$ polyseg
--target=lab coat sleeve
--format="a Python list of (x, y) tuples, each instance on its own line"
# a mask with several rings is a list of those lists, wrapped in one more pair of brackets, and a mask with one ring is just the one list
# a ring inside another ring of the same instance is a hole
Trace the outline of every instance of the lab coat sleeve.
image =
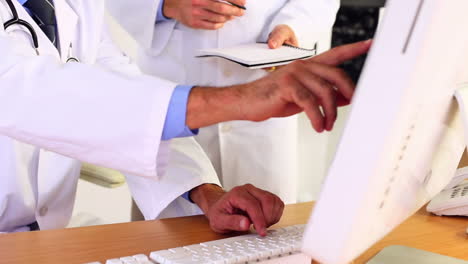
[(339, 0), (289, 0), (275, 16), (274, 16), (272, 21), (263, 33), (261, 37), (260, 41), (267, 41), (269, 35), (277, 25), (285, 24), (291, 27), (295, 33), (300, 45), (303, 43), (317, 42), (322, 34), (330, 31), (335, 21), (337, 12), (339, 7)]
[[(158, 55), (166, 46), (171, 36), (177, 22), (176, 20), (170, 20), (156, 23), (157, 11), (161, 0), (134, 0), (130, 1), (126, 0), (106, 0), (106, 8), (109, 13), (136, 41), (144, 50), (148, 50), (153, 55)], [(138, 14), (137, 18), (133, 17), (133, 15)]]
[(157, 177), (157, 155), (169, 100), (176, 84), (153, 77), (141, 75), (136, 72), (124, 74), (109, 70), (99, 65), (92, 65), (81, 63), (71, 63), (63, 64), (55, 57), (46, 55), (36, 56), (30, 46), (25, 41), (15, 41), (15, 37), (5, 33), (4, 28), (0, 25), (0, 133), (20, 141), (79, 160), (142, 176)]
[(108, 70), (127, 75), (137, 76), (142, 75), (142, 73), (138, 66), (134, 63), (132, 63), (130, 58), (123, 53), (117, 46), (113, 40), (110, 32), (109, 23), (103, 23), (102, 35), (100, 44), (96, 60), (96, 64)]
[(164, 172), (156, 179), (152, 178), (136, 177), (127, 173), (127, 182), (132, 193), (133, 197), (144, 216), (146, 220), (158, 218), (163, 210), (165, 211), (165, 216), (182, 216), (201, 212), (196, 205), (184, 200), (180, 196), (186, 192), (204, 183), (210, 183), (220, 185), (217, 175), (209, 159), (194, 138), (179, 138), (168, 141), (163, 141), (164, 147), (161, 147), (158, 155), (158, 159), (160, 168), (164, 168)]

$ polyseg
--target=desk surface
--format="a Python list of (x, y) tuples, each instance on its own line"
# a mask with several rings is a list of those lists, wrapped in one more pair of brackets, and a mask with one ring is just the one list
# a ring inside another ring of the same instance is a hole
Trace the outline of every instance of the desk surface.
[[(99, 261), (103, 262), (107, 259), (142, 253), (148, 254), (152, 251), (202, 242), (227, 237), (212, 233), (204, 216), (189, 217), (150, 221), (146, 221), (90, 227), (56, 230), (0, 235), (0, 263), (62, 263), (82, 263), (94, 261)], [(421, 210), (357, 259), (354, 263), (363, 263), (385, 247), (389, 245), (404, 245), (458, 258), (468, 260), (468, 238), (465, 231), (468, 226), (467, 218), (456, 217), (454, 218), (433, 216)], [(281, 221), (276, 227), (306, 223), (314, 203), (303, 203), (305, 204), (288, 205)]]

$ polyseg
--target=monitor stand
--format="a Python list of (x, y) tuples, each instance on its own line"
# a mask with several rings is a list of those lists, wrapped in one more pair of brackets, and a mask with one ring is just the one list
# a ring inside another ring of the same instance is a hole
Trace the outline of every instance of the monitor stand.
[(403, 264), (468, 264), (468, 261), (466, 261), (425, 251), (408, 247), (402, 246), (389, 246), (380, 251), (375, 257), (370, 260), (367, 264), (396, 264), (394, 263)]

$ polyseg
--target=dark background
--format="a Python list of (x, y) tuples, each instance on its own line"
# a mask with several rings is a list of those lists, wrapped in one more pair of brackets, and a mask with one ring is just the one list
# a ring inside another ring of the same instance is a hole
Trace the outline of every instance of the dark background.
[[(385, 6), (385, 0), (341, 0), (341, 7), (337, 15), (337, 19), (333, 28), (332, 43), (332, 47), (355, 42), (372, 38), (374, 36), (379, 18), (379, 8)], [(351, 77), (356, 83), (359, 78), (366, 56), (362, 56), (351, 61), (347, 62), (341, 66)]]

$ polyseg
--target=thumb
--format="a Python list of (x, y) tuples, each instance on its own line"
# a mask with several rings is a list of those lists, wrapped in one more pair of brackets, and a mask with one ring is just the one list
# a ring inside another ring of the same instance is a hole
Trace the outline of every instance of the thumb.
[(220, 233), (224, 233), (232, 231), (247, 231), (250, 229), (251, 223), (250, 219), (244, 215), (232, 214), (226, 214), (220, 213), (213, 218), (215, 219), (210, 219), (210, 224), (213, 230)]
[(271, 49), (275, 49), (282, 46), (286, 41), (289, 37), (287, 33), (284, 29), (280, 28), (275, 28), (271, 33), (269, 37), (268, 44), (269, 48)]

